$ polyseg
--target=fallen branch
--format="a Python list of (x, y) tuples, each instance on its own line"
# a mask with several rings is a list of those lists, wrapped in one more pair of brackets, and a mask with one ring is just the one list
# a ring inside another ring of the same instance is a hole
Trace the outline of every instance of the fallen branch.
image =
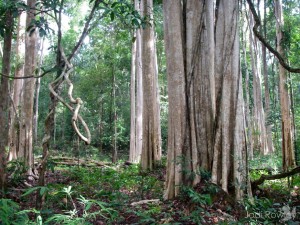
[(300, 173), (300, 167), (297, 167), (287, 172), (285, 172), (273, 175), (264, 175), (263, 173), (259, 179), (252, 182), (251, 183), (252, 189), (256, 189), (258, 185), (262, 184), (267, 180), (272, 180), (285, 178), (296, 174)]
[[(76, 166), (81, 165), (79, 166), (94, 167), (109, 167), (109, 163), (102, 162), (94, 160), (87, 160), (79, 159), (79, 160), (75, 158), (63, 157), (54, 157), (50, 159), (52, 160), (52, 162), (56, 165)], [(37, 161), (35, 164), (39, 164)]]
[(74, 166), (78, 166), (79, 164), (79, 166), (90, 167), (105, 167), (106, 165), (98, 163), (99, 164), (92, 164), (84, 162), (77, 162), (73, 161), (75, 162), (52, 162), (56, 165)]
[(131, 203), (131, 206), (141, 205), (141, 204), (156, 203), (160, 203), (160, 200), (158, 199), (152, 199), (150, 200), (143, 200), (136, 202)]
[(224, 216), (224, 217), (228, 218), (232, 221), (236, 221), (234, 217), (234, 216), (231, 215), (227, 213), (222, 211), (221, 209), (219, 209), (215, 210)]

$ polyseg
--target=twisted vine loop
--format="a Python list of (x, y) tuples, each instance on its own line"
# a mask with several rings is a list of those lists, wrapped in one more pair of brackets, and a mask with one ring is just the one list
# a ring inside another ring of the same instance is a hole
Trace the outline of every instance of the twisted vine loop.
[[(61, 53), (65, 63), (62, 73), (58, 78), (48, 85), (49, 89), (54, 96), (65, 106), (73, 113), (72, 120), (72, 124), (73, 128), (80, 139), (86, 143), (87, 145), (91, 143), (91, 134), (89, 129), (86, 123), (79, 113), (80, 108), (83, 103), (83, 101), (79, 98), (74, 99), (73, 94), (72, 96), (73, 88), (73, 84), (69, 78), (69, 76), (73, 71), (74, 70), (73, 66), (68, 60), (64, 53), (63, 49), (61, 47)], [(70, 102), (70, 103), (67, 102), (60, 96), (55, 92), (53, 87), (54, 87), (57, 82), (62, 80), (63, 79), (66, 81), (69, 86), (68, 95)], [(82, 125), (86, 134), (86, 136), (83, 135), (80, 131), (77, 125), (78, 120)], [(74, 108), (71, 104), (75, 105)]]

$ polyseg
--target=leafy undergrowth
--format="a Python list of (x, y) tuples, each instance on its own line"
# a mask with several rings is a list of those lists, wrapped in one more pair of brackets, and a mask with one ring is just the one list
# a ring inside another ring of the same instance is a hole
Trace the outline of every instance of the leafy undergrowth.
[[(47, 173), (46, 177), (47, 187), (36, 187), (35, 181), (32, 181), (33, 188), (26, 189), (20, 188), (11, 188), (7, 199), (0, 200), (0, 224), (70, 224), (94, 224), (98, 225), (107, 224), (228, 224), (298, 224), (300, 209), (296, 207), (300, 205), (299, 191), (296, 186), (290, 190), (280, 188), (281, 184), (276, 185), (271, 184), (262, 190), (255, 190), (253, 201), (247, 200), (238, 204), (226, 193), (216, 185), (209, 182), (209, 176), (194, 188), (182, 187), (180, 196), (172, 201), (163, 201), (163, 195), (165, 168), (161, 167), (151, 172), (141, 172), (137, 165), (126, 165), (122, 164), (113, 167), (107, 166), (99, 168), (75, 167), (61, 167), (55, 171)], [(35, 200), (37, 194), (45, 194), (45, 204), (42, 210), (35, 210)], [(147, 202), (142, 202), (142, 200), (154, 200)], [(296, 178), (295, 183), (300, 182)]]

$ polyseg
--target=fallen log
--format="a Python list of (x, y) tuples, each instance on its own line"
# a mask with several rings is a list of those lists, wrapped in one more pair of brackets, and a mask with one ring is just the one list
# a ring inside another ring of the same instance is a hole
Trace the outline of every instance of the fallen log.
[(108, 166), (102, 163), (97, 163), (83, 162), (85, 161), (81, 162), (76, 161), (78, 162), (74, 161), (74, 162), (69, 161), (71, 162), (56, 161), (52, 162), (56, 165), (61, 165), (72, 166), (76, 166), (80, 165), (78, 166), (93, 167), (97, 167), (95, 166), (102, 167), (106, 167)]
[(143, 200), (136, 202), (131, 203), (130, 205), (133, 206), (145, 204), (152, 203), (160, 203), (160, 200), (158, 199), (151, 199), (149, 200)]
[(262, 184), (267, 180), (273, 180), (285, 178), (296, 174), (300, 173), (300, 167), (297, 167), (289, 171), (273, 175), (266, 175), (262, 174), (260, 178), (256, 180), (251, 182), (251, 185), (253, 190), (257, 188), (257, 186)]
[[(78, 166), (95, 167), (109, 167), (110, 163), (103, 162), (94, 160), (86, 160), (74, 158), (64, 157), (52, 157), (50, 160), (53, 164), (58, 165), (74, 166)], [(36, 165), (40, 164), (38, 163), (40, 162), (35, 162)]]

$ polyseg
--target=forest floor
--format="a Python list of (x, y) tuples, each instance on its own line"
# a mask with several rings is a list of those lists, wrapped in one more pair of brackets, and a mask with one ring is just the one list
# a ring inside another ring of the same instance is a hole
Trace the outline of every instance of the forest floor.
[[(162, 166), (151, 172), (140, 172), (138, 165), (127, 165), (123, 164), (116, 165), (107, 165), (100, 167), (66, 166), (59, 166), (52, 171), (48, 171), (46, 175), (47, 188), (36, 187), (36, 181), (32, 180), (30, 184), (33, 188), (15, 187), (11, 188), (7, 197), (19, 205), (18, 211), (28, 213), (30, 221), (37, 221), (37, 218), (42, 219), (44, 224), (158, 224), (262, 224), (299, 224), (300, 218), (300, 191), (296, 183), (300, 181), (299, 177), (294, 177), (294, 185), (288, 188), (285, 180), (267, 183), (260, 189), (255, 191), (253, 200), (246, 200), (242, 203), (236, 203), (230, 196), (215, 185), (209, 182), (209, 173), (202, 173), (203, 180), (194, 188), (183, 187), (181, 196), (172, 201), (163, 201), (163, 193), (165, 173), (165, 168)], [(35, 199), (37, 194), (45, 194), (45, 204), (42, 210), (35, 210)], [(1, 223), (1, 208), (0, 210), (0, 225)]]

